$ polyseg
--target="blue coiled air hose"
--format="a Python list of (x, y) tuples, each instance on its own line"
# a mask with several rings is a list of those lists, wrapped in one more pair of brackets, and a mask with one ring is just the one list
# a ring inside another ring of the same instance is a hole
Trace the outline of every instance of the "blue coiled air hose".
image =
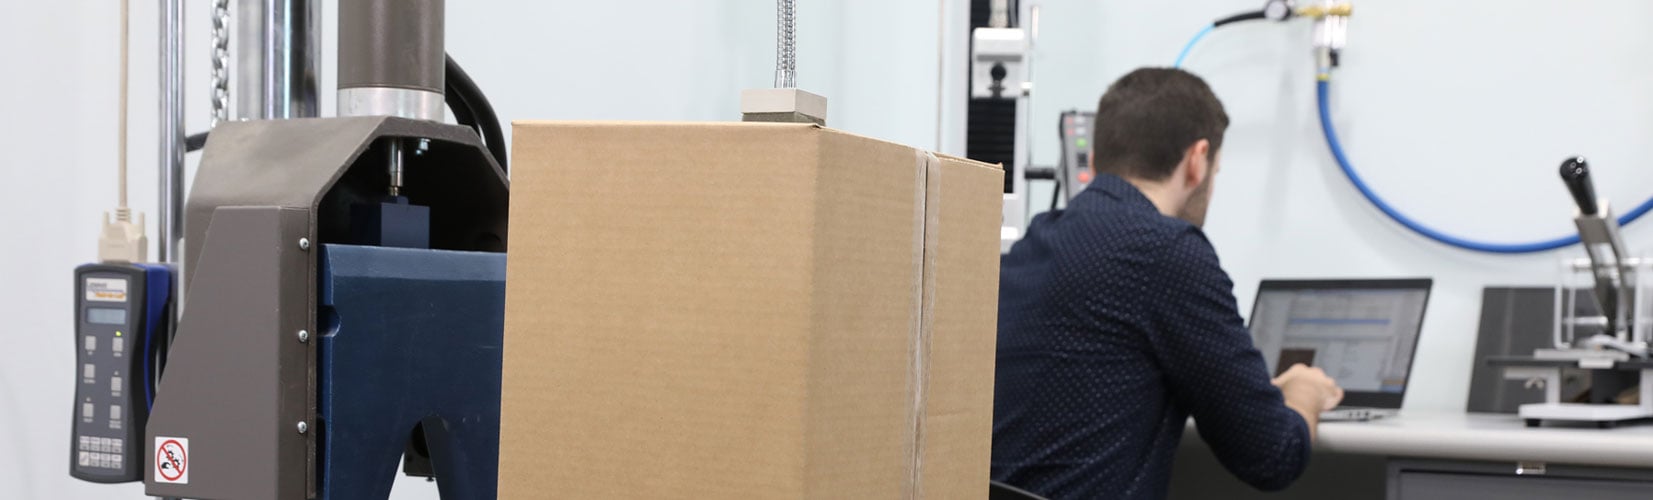
[[(1332, 122), (1329, 102), (1330, 82), (1323, 77), (1317, 84), (1318, 107), (1321, 126), (1327, 145), (1339, 166), (1354, 187), (1370, 202), (1394, 221), (1419, 234), (1443, 244), (1472, 251), (1503, 254), (1518, 254), (1542, 252), (1566, 247), (1580, 242), (1580, 238), (1576, 235), (1529, 243), (1493, 243), (1476, 241), (1453, 236), (1428, 227), (1401, 213), (1375, 193), (1355, 171), (1341, 145)], [(1617, 219), (1620, 225), (1626, 225), (1653, 210), (1653, 199), (1649, 199)]]
[[(1529, 243), (1496, 243), (1476, 241), (1450, 235), (1424, 225), (1403, 214), (1385, 201), (1369, 187), (1353, 168), (1341, 145), (1331, 119), (1329, 100), (1330, 88), (1329, 76), (1323, 71), (1317, 84), (1318, 108), (1321, 126), (1327, 146), (1341, 169), (1354, 187), (1371, 203), (1387, 216), (1404, 227), (1439, 243), (1462, 249), (1486, 253), (1505, 254), (1519, 254), (1543, 252), (1566, 247), (1580, 242), (1580, 238), (1576, 235)], [(1226, 19), (1204, 27), (1187, 43), (1179, 54), (1174, 66), (1180, 68), (1186, 58), (1195, 46), (1221, 24), (1232, 21)], [(1649, 199), (1618, 218), (1618, 222), (1621, 226), (1629, 224), (1653, 210), (1653, 199)], [(1244, 14), (1230, 19), (1243, 20), (1260, 18), (1255, 14)]]

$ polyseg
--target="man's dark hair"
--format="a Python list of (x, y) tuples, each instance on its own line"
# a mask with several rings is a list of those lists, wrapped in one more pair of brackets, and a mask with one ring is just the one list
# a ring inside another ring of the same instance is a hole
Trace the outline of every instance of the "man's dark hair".
[(1201, 78), (1183, 70), (1166, 68), (1142, 68), (1129, 73), (1112, 84), (1100, 99), (1094, 123), (1093, 155), (1096, 172), (1156, 181), (1166, 180), (1175, 170), (1187, 148), (1202, 138), (1210, 142), (1210, 158), (1214, 160), (1229, 122), (1222, 104)]

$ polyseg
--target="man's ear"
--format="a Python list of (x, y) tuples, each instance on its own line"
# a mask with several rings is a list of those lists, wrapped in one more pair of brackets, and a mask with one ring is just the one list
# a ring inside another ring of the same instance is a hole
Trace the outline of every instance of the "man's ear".
[(1202, 139), (1197, 141), (1186, 149), (1183, 160), (1184, 164), (1183, 174), (1180, 180), (1185, 183), (1185, 187), (1191, 189), (1202, 184), (1211, 173), (1210, 154), (1210, 140)]

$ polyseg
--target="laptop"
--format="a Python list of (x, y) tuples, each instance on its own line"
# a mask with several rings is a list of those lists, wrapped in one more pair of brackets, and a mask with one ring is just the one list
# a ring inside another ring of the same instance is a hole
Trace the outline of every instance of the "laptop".
[(1321, 368), (1346, 391), (1340, 407), (1321, 415), (1322, 421), (1362, 421), (1396, 415), (1403, 402), (1432, 283), (1431, 279), (1370, 279), (1366, 280), (1263, 280), (1251, 313), (1250, 328), (1255, 345), (1264, 356), (1271, 373), (1278, 375), (1297, 363)]

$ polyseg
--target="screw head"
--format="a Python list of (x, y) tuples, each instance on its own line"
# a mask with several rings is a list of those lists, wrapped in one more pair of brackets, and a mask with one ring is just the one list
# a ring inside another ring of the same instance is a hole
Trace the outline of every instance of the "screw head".
[(298, 241), (298, 245), (301, 250), (309, 250), (311, 246), (310, 240), (307, 238), (300, 238)]
[(421, 156), (427, 152), (429, 148), (430, 144), (430, 140), (426, 138), (422, 138), (418, 140), (417, 145), (415, 151), (415, 156)]
[(310, 337), (309, 331), (305, 330), (299, 330), (297, 333), (297, 337), (300, 343), (307, 343)]
[(299, 421), (296, 426), (298, 433), (303, 434), (307, 433), (309, 427), (306, 421)]

